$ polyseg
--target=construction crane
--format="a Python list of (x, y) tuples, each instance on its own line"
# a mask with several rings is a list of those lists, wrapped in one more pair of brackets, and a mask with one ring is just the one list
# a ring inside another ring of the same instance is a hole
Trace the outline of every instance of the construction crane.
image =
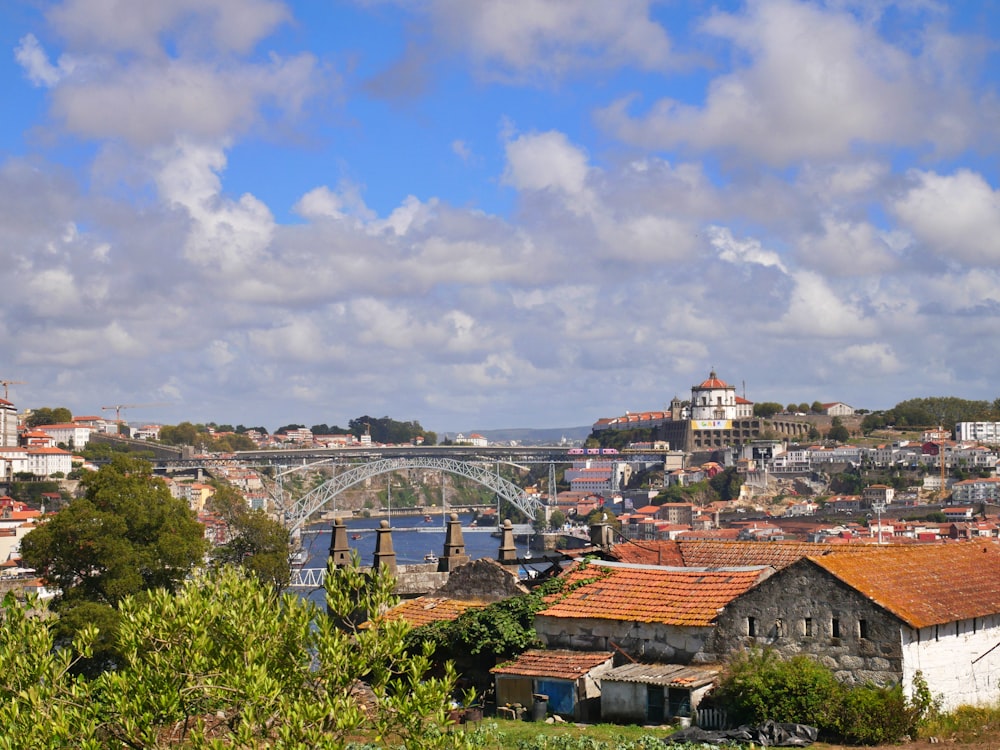
[(8, 386), (18, 384), (25, 384), (25, 381), (4, 380), (0, 380), (0, 384), (2, 384), (4, 389), (4, 400), (8, 400)]
[(122, 413), (124, 409), (139, 408), (150, 408), (166, 406), (169, 404), (163, 403), (146, 403), (144, 404), (119, 404), (108, 406), (102, 406), (101, 410), (114, 410), (116, 415), (115, 420), (119, 427), (119, 431), (121, 430), (122, 420)]

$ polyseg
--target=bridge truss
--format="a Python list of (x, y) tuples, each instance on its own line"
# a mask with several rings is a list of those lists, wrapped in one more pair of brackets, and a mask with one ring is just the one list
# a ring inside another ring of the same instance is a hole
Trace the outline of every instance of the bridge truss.
[[(382, 458), (360, 464), (334, 476), (289, 505), (284, 505), (286, 524), (290, 532), (296, 532), (314, 514), (326, 506), (339, 494), (349, 488), (378, 475), (413, 469), (426, 469), (442, 471), (470, 479), (488, 488), (501, 499), (510, 502), (530, 519), (534, 519), (536, 512), (542, 506), (537, 498), (529, 496), (518, 486), (500, 476), (497, 470), (498, 463), (470, 462), (449, 458), (413, 457)], [(297, 471), (311, 467), (307, 466), (296, 467)]]

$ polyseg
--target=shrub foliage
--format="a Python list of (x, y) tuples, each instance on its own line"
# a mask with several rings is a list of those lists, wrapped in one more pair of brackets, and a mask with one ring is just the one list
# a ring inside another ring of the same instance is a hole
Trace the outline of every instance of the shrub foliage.
[(831, 670), (807, 655), (801, 655), (785, 660), (769, 649), (756, 649), (735, 655), (714, 696), (715, 703), (726, 709), (737, 722), (754, 724), (770, 721), (807, 724), (815, 727), (827, 739), (867, 745), (895, 742), (907, 735), (913, 735), (922, 719), (933, 711), (934, 705), (922, 676), (918, 674), (914, 682), (914, 698), (906, 698), (900, 685), (884, 687), (871, 684), (848, 686), (839, 682)]

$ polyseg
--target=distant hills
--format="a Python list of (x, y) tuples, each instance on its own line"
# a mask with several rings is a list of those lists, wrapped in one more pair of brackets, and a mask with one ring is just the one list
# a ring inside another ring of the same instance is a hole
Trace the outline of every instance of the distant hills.
[[(491, 442), (503, 442), (516, 441), (520, 444), (529, 445), (551, 445), (558, 444), (564, 437), (567, 441), (576, 442), (582, 442), (590, 435), (592, 427), (588, 425), (575, 427), (533, 429), (535, 428), (514, 428), (490, 430), (471, 430), (461, 432), (466, 436), (476, 433), (481, 435)], [(448, 438), (454, 439), (455, 434), (447, 433)], [(440, 434), (438, 439), (442, 439), (446, 435)]]

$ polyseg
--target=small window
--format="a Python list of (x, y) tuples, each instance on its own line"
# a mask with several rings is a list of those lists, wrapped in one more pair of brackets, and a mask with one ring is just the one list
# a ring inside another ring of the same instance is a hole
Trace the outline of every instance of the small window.
[(751, 637), (757, 637), (757, 630), (756, 619), (753, 617), (747, 617), (747, 635)]
[(840, 626), (840, 622), (838, 618), (833, 618), (831, 622), (831, 637), (836, 638), (841, 638)]
[(859, 620), (859, 637), (862, 639), (869, 639), (869, 631), (868, 624), (866, 620), (862, 619), (863, 620)]
[(813, 620), (810, 616), (804, 619), (804, 635), (811, 638), (814, 634), (813, 625)]

